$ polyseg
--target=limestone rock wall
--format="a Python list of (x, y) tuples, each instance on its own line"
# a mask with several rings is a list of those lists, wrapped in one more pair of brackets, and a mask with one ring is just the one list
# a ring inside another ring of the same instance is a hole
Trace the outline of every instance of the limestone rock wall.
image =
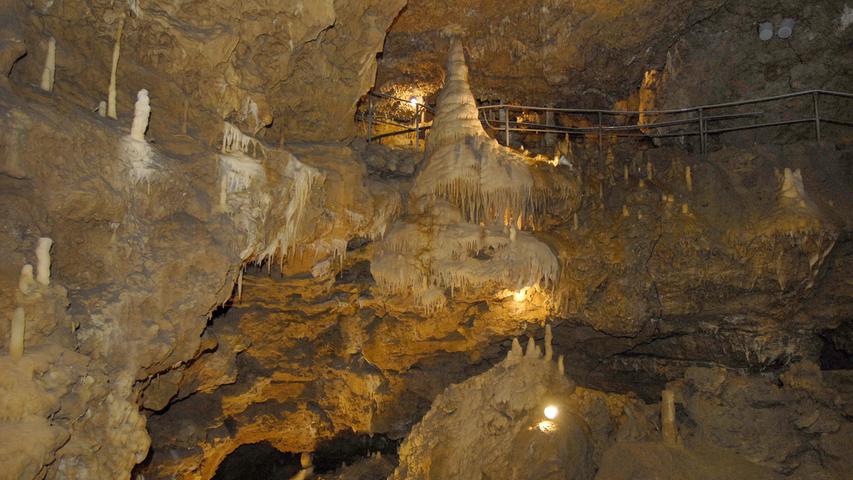
[(226, 119), (253, 135), (258, 135), (272, 143), (299, 140), (336, 140), (353, 136), (356, 127), (352, 121), (357, 100), (373, 85), (377, 53), (382, 50), (385, 32), (406, 1), (402, 0), (353, 2), (326, 0), (318, 1), (293, 0), (272, 5), (265, 2), (222, 2), (203, 0), (175, 4), (171, 2), (10, 2), (8, 14), (20, 20), (13, 28), (28, 54), (10, 67), (13, 77), (23, 83), (39, 83), (48, 36), (54, 36), (57, 46), (55, 95), (66, 97), (84, 108), (96, 108), (100, 100), (106, 100), (116, 33), (123, 24), (117, 75), (119, 116), (128, 115), (138, 90), (146, 87), (159, 102), (163, 121), (151, 127), (160, 136), (190, 133), (211, 143), (218, 141), (219, 122)]

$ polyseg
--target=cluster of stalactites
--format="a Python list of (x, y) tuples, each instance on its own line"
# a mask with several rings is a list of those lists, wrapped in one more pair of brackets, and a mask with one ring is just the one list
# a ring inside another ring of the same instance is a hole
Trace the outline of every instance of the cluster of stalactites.
[(220, 155), (219, 167), (223, 193), (233, 193), (247, 190), (254, 180), (263, 176), (264, 172), (263, 166), (259, 161), (242, 154), (238, 153), (234, 155)]
[(264, 247), (255, 257), (258, 263), (268, 262), (278, 256), (281, 260), (294, 248), (307, 204), (308, 204), (313, 187), (323, 176), (320, 171), (303, 163), (292, 157), (285, 170), (285, 175), (293, 179), (291, 190), (291, 198), (284, 210), (281, 220), (274, 222), (263, 222), (276, 224)]
[[(488, 288), (518, 290), (527, 287), (545, 287), (556, 284), (559, 273), (559, 263), (550, 248), (528, 233), (515, 231), (514, 227), (489, 227), (464, 223), (457, 223), (435, 226), (429, 238), (425, 238), (418, 224), (401, 223), (395, 226), (383, 240), (381, 250), (371, 263), (371, 271), (378, 286), (390, 294), (412, 294), (419, 305), (430, 313), (440, 309), (447, 303), (443, 292), (449, 291), (452, 297), (455, 293)], [(478, 259), (478, 253), (491, 251), (489, 260)], [(408, 252), (421, 252), (416, 257)]]
[(224, 122), (222, 144), (221, 149), (223, 153), (228, 153), (241, 152), (256, 157), (260, 156), (265, 157), (266, 155), (264, 148), (259, 141), (252, 137), (243, 133), (238, 127), (226, 121)]

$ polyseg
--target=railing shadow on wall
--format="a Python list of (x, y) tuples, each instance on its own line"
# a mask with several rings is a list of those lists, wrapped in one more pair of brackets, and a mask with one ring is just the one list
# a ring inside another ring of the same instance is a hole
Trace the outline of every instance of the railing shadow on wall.
[[(506, 145), (510, 145), (513, 134), (565, 135), (596, 139), (600, 152), (606, 136), (627, 137), (654, 139), (699, 137), (699, 152), (703, 155), (708, 153), (708, 136), (738, 131), (797, 125), (811, 125), (816, 142), (822, 142), (822, 125), (827, 124), (853, 128), (853, 122), (832, 117), (840, 111), (851, 111), (847, 108), (832, 105), (829, 114), (824, 110), (826, 99), (853, 100), (853, 94), (823, 90), (810, 90), (795, 93), (679, 109), (634, 111), (626, 110), (581, 109), (544, 107), (503, 104), (478, 106), (482, 124)], [(390, 95), (370, 92), (367, 110), (356, 117), (366, 124), (367, 141), (371, 142), (394, 136), (414, 134), (414, 147), (418, 149), (421, 136), (425, 136), (430, 126), (424, 119), (434, 112), (429, 106)], [(408, 105), (413, 114), (408, 124), (376, 114), (375, 98)], [(400, 129), (376, 134), (375, 125), (389, 125)], [(770, 115), (777, 118), (766, 120)]]

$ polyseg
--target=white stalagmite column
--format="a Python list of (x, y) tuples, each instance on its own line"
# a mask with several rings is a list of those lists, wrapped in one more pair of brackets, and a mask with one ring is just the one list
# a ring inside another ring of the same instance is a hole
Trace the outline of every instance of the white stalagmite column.
[(675, 409), (674, 394), (672, 390), (664, 389), (661, 395), (661, 422), (662, 440), (666, 445), (675, 446), (678, 444), (678, 436), (677, 427), (675, 421)]
[(573, 230), (578, 230), (579, 226), (579, 221), (577, 213), (575, 212), (573, 215)]
[(150, 107), (148, 93), (147, 89), (142, 89), (138, 92), (134, 110), (134, 116), (131, 128), (130, 136), (135, 140), (144, 141), (144, 136), (147, 129), (150, 112)]
[(47, 237), (41, 237), (38, 241), (36, 249), (37, 265), (36, 278), (39, 284), (45, 286), (49, 286), (50, 280), (50, 273), (51, 263), (50, 250), (54, 241)]
[(19, 289), (22, 293), (26, 295), (32, 292), (35, 287), (35, 282), (33, 272), (33, 268), (31, 264), (27, 264), (22, 267), (19, 279)]
[(112, 60), (112, 64), (110, 80), (108, 92), (108, 105), (107, 114), (110, 118), (117, 119), (116, 106), (116, 75), (120, 52), (120, 44), (125, 18), (120, 18), (118, 27), (117, 27)]
[(685, 168), (685, 180), (687, 185), (688, 191), (692, 191), (693, 189), (693, 183), (692, 172), (691, 168), (688, 164)]
[(48, 42), (47, 54), (44, 67), (42, 74), (40, 87), (43, 90), (51, 92), (53, 88), (55, 75), (55, 40), (52, 36)]
[(10, 333), (9, 353), (12, 358), (21, 358), (23, 354), (24, 350), (25, 320), (25, 314), (22, 307), (18, 307), (14, 312), (12, 317)]
[(99, 116), (104, 117), (106, 116), (107, 110), (107, 105), (106, 101), (101, 101), (98, 106), (97, 111), (99, 115)]

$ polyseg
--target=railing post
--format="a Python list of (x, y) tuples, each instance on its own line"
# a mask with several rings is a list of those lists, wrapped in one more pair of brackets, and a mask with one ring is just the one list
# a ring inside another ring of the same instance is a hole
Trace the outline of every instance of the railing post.
[(553, 131), (553, 128), (556, 123), (555, 114), (554, 110), (550, 109), (555, 106), (551, 103), (548, 107), (548, 110), (546, 110), (545, 118), (546, 128), (550, 132), (545, 133), (544, 140), (546, 147), (553, 147), (556, 143), (556, 135)]
[(598, 127), (597, 125), (598, 132), (597, 130), (598, 144), (598, 152), (599, 162), (602, 166), (604, 164), (602, 154), (603, 156), (603, 115), (601, 111), (597, 112)]
[(700, 155), (705, 156), (706, 152), (706, 141), (705, 130), (704, 115), (703, 108), (699, 106), (698, 111), (699, 132), (700, 136)]
[(415, 106), (415, 140), (414, 144), (415, 146), (415, 150), (418, 151), (419, 143), (419, 136), (420, 114), (420, 105), (416, 103)]
[(819, 99), (819, 92), (813, 92), (813, 103), (814, 113), (815, 127), (816, 139), (819, 146), (821, 145), (821, 133), (820, 124)]
[(507, 147), (510, 147), (510, 131), (509, 110), (506, 106), (502, 110), (505, 122), (505, 143)]
[(368, 105), (367, 118), (368, 122), (367, 129), (367, 142), (370, 143), (372, 139), (373, 121), (373, 100), (372, 96), (369, 96), (368, 101)]

